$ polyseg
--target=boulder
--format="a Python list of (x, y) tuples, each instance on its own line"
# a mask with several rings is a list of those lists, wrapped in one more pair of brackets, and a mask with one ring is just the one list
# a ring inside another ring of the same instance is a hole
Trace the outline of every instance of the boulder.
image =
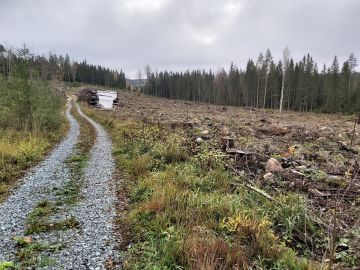
[(273, 172), (279, 172), (283, 170), (283, 169), (280, 163), (274, 158), (270, 158), (267, 162), (265, 167), (265, 171), (266, 173)]

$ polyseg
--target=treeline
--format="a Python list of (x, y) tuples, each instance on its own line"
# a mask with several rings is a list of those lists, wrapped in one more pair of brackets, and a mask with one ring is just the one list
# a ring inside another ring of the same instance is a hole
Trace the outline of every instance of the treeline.
[(336, 55), (330, 67), (324, 66), (320, 69), (312, 57), (308, 54), (297, 62), (285, 55), (282, 60), (275, 62), (269, 49), (265, 53), (261, 53), (256, 61), (249, 59), (245, 70), (240, 69), (231, 62), (229, 72), (222, 68), (216, 72), (198, 70), (182, 72), (172, 72), (166, 71), (158, 73), (152, 72), (149, 66), (146, 67), (147, 83), (143, 90), (146, 94), (173, 99), (179, 99), (235, 106), (243, 106), (279, 109), (282, 93), (283, 97), (282, 107), (285, 109), (301, 111), (342, 112), (352, 112), (360, 110), (360, 74), (355, 71), (356, 59), (352, 53), (340, 68)]
[(31, 70), (31, 76), (44, 80), (61, 80), (67, 82), (75, 82), (106, 86), (109, 87), (126, 88), (126, 83), (125, 74), (121, 71), (113, 70), (97, 65), (88, 64), (86, 60), (81, 62), (71, 61), (69, 55), (58, 55), (50, 52), (49, 56), (31, 54), (28, 48), (25, 47), (19, 50), (15, 51), (11, 49), (5, 49), (3, 45), (0, 44), (0, 74), (7, 76), (11, 74), (17, 64), (22, 60), (19, 55), (19, 51), (26, 51), (26, 60), (28, 65)]

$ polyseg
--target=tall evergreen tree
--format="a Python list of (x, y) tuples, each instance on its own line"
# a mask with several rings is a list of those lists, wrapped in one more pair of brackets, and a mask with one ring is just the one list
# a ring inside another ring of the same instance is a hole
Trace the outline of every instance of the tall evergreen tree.
[(264, 109), (266, 105), (267, 89), (268, 81), (268, 77), (269, 75), (271, 62), (273, 61), (272, 56), (270, 50), (271, 49), (267, 49), (266, 54), (265, 52), (265, 57), (263, 67), (265, 75), (264, 93), (263, 103), (263, 107)]

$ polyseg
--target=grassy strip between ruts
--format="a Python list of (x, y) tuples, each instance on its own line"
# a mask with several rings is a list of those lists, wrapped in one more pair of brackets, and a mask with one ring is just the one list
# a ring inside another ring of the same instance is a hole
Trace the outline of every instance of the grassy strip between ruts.
[[(224, 168), (223, 153), (204, 143), (197, 145), (184, 129), (172, 129), (167, 126), (113, 118), (111, 112), (95, 111), (84, 106), (83, 110), (106, 127), (112, 135), (114, 143), (114, 152), (119, 170), (123, 170), (126, 174), (125, 182), (129, 191), (129, 210), (126, 215), (127, 227), (131, 228), (132, 237), (129, 246), (124, 255), (124, 269), (286, 269), (319, 269), (323, 267), (307, 259), (311, 254), (311, 246), (307, 246), (307, 242), (317, 245), (323, 245), (323, 232), (308, 217), (306, 199), (299, 195), (290, 193), (275, 197), (277, 203), (268, 200), (257, 193), (243, 187), (244, 180), (233, 175)], [(304, 236), (304, 239), (295, 239), (295, 234)], [(296, 251), (302, 251), (302, 256)]]
[(54, 230), (64, 230), (74, 228), (79, 226), (79, 222), (74, 217), (70, 217), (63, 220), (55, 221), (48, 221), (51, 216), (60, 212), (65, 206), (75, 204), (79, 199), (82, 183), (82, 170), (86, 165), (89, 158), (91, 149), (96, 137), (95, 129), (89, 122), (79, 115), (74, 105), (71, 112), (78, 122), (80, 126), (80, 136), (76, 145), (74, 154), (65, 161), (71, 170), (71, 178), (64, 186), (59, 189), (55, 190), (56, 194), (56, 201), (52, 202), (46, 200), (38, 203), (38, 204), (29, 215), (27, 219), (26, 226), (25, 237), (17, 240), (18, 251), (17, 256), (18, 262), (15, 264), (17, 269), (24, 269), (28, 267), (38, 267), (50, 264), (54, 264), (53, 260), (47, 256), (42, 255), (43, 252), (48, 253), (54, 252), (62, 248), (61, 243), (54, 245), (45, 244), (33, 241), (31, 235)]

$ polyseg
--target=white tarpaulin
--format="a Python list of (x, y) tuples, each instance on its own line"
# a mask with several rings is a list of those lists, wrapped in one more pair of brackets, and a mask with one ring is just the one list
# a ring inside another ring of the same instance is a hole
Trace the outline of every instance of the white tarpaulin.
[(99, 99), (99, 103), (103, 108), (108, 109), (112, 109), (113, 101), (117, 96), (117, 93), (114, 91), (108, 91), (98, 90), (97, 92)]

